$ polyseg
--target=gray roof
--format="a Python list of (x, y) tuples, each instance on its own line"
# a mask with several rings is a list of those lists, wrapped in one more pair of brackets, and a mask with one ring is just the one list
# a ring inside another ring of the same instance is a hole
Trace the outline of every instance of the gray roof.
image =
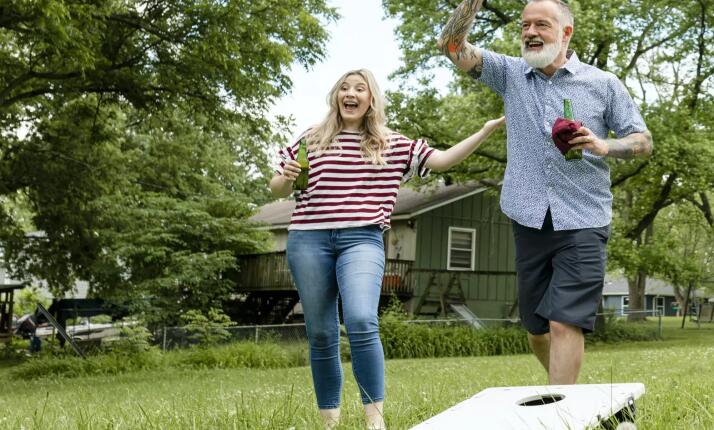
[(0, 284), (0, 292), (4, 292), (16, 290), (25, 288), (26, 284), (22, 283), (19, 283), (15, 284)]
[[(475, 181), (470, 183), (456, 184), (446, 186), (442, 184), (425, 186), (417, 190), (409, 187), (402, 187), (398, 193), (396, 206), (392, 214), (392, 220), (410, 219), (420, 214), (485, 191), (490, 185)], [(258, 213), (251, 218), (252, 221), (268, 224), (267, 229), (278, 229), (287, 228), (293, 210), (295, 206), (295, 200), (291, 198), (273, 202), (260, 207)]]
[[(629, 293), (627, 279), (622, 276), (618, 276), (606, 275), (603, 295), (628, 295)], [(646, 282), (645, 295), (658, 296), (667, 296), (674, 297), (674, 291), (672, 285), (662, 280), (648, 277)], [(694, 297), (704, 297), (706, 296), (703, 290), (696, 290), (692, 292)]]

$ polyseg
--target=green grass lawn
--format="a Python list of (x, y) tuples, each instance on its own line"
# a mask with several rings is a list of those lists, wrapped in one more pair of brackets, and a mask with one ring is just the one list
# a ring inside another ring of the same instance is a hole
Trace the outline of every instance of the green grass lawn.
[[(90, 377), (70, 379), (11, 380), (6, 366), (0, 368), (0, 429), (319, 429), (308, 367), (270, 370), (248, 369), (140, 372), (110, 377)], [(689, 323), (684, 331), (678, 328), (681, 320), (667, 319), (664, 324), (664, 341), (589, 346), (579, 383), (643, 382), (648, 392), (638, 401), (638, 425), (641, 430), (714, 429), (714, 324), (702, 324), (700, 329)], [(387, 361), (387, 420), (391, 429), (406, 429), (488, 387), (545, 384), (545, 374), (531, 355), (511, 356)], [(341, 429), (363, 428), (361, 407), (354, 379), (347, 364), (345, 371), (343, 422)]]

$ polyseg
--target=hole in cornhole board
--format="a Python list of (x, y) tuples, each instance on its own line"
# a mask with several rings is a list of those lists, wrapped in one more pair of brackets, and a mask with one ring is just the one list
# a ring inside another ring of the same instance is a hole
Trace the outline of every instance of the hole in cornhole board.
[(565, 396), (561, 394), (546, 394), (542, 395), (539, 395), (528, 397), (517, 402), (518, 406), (540, 406), (554, 403), (565, 399)]

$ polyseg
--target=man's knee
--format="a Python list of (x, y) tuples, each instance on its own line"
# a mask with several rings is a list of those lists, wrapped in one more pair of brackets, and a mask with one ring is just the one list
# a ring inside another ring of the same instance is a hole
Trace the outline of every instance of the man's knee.
[(537, 334), (528, 333), (528, 338), (530, 345), (534, 347), (541, 346), (546, 346), (549, 344), (549, 340), (550, 336), (549, 333)]
[(579, 327), (570, 324), (554, 321), (549, 322), (550, 333), (552, 337), (560, 338), (573, 335), (577, 335), (582, 334), (582, 329)]

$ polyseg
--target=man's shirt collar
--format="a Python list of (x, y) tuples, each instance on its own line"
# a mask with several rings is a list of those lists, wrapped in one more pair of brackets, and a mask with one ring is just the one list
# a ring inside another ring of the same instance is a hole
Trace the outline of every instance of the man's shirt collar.
[[(566, 56), (568, 59), (564, 65), (559, 69), (564, 69), (572, 74), (576, 74), (582, 66), (582, 64), (579, 59), (576, 52), (573, 50), (569, 50), (566, 52)], [(527, 75), (535, 71), (535, 69), (526, 63), (527, 66), (524, 73)]]

